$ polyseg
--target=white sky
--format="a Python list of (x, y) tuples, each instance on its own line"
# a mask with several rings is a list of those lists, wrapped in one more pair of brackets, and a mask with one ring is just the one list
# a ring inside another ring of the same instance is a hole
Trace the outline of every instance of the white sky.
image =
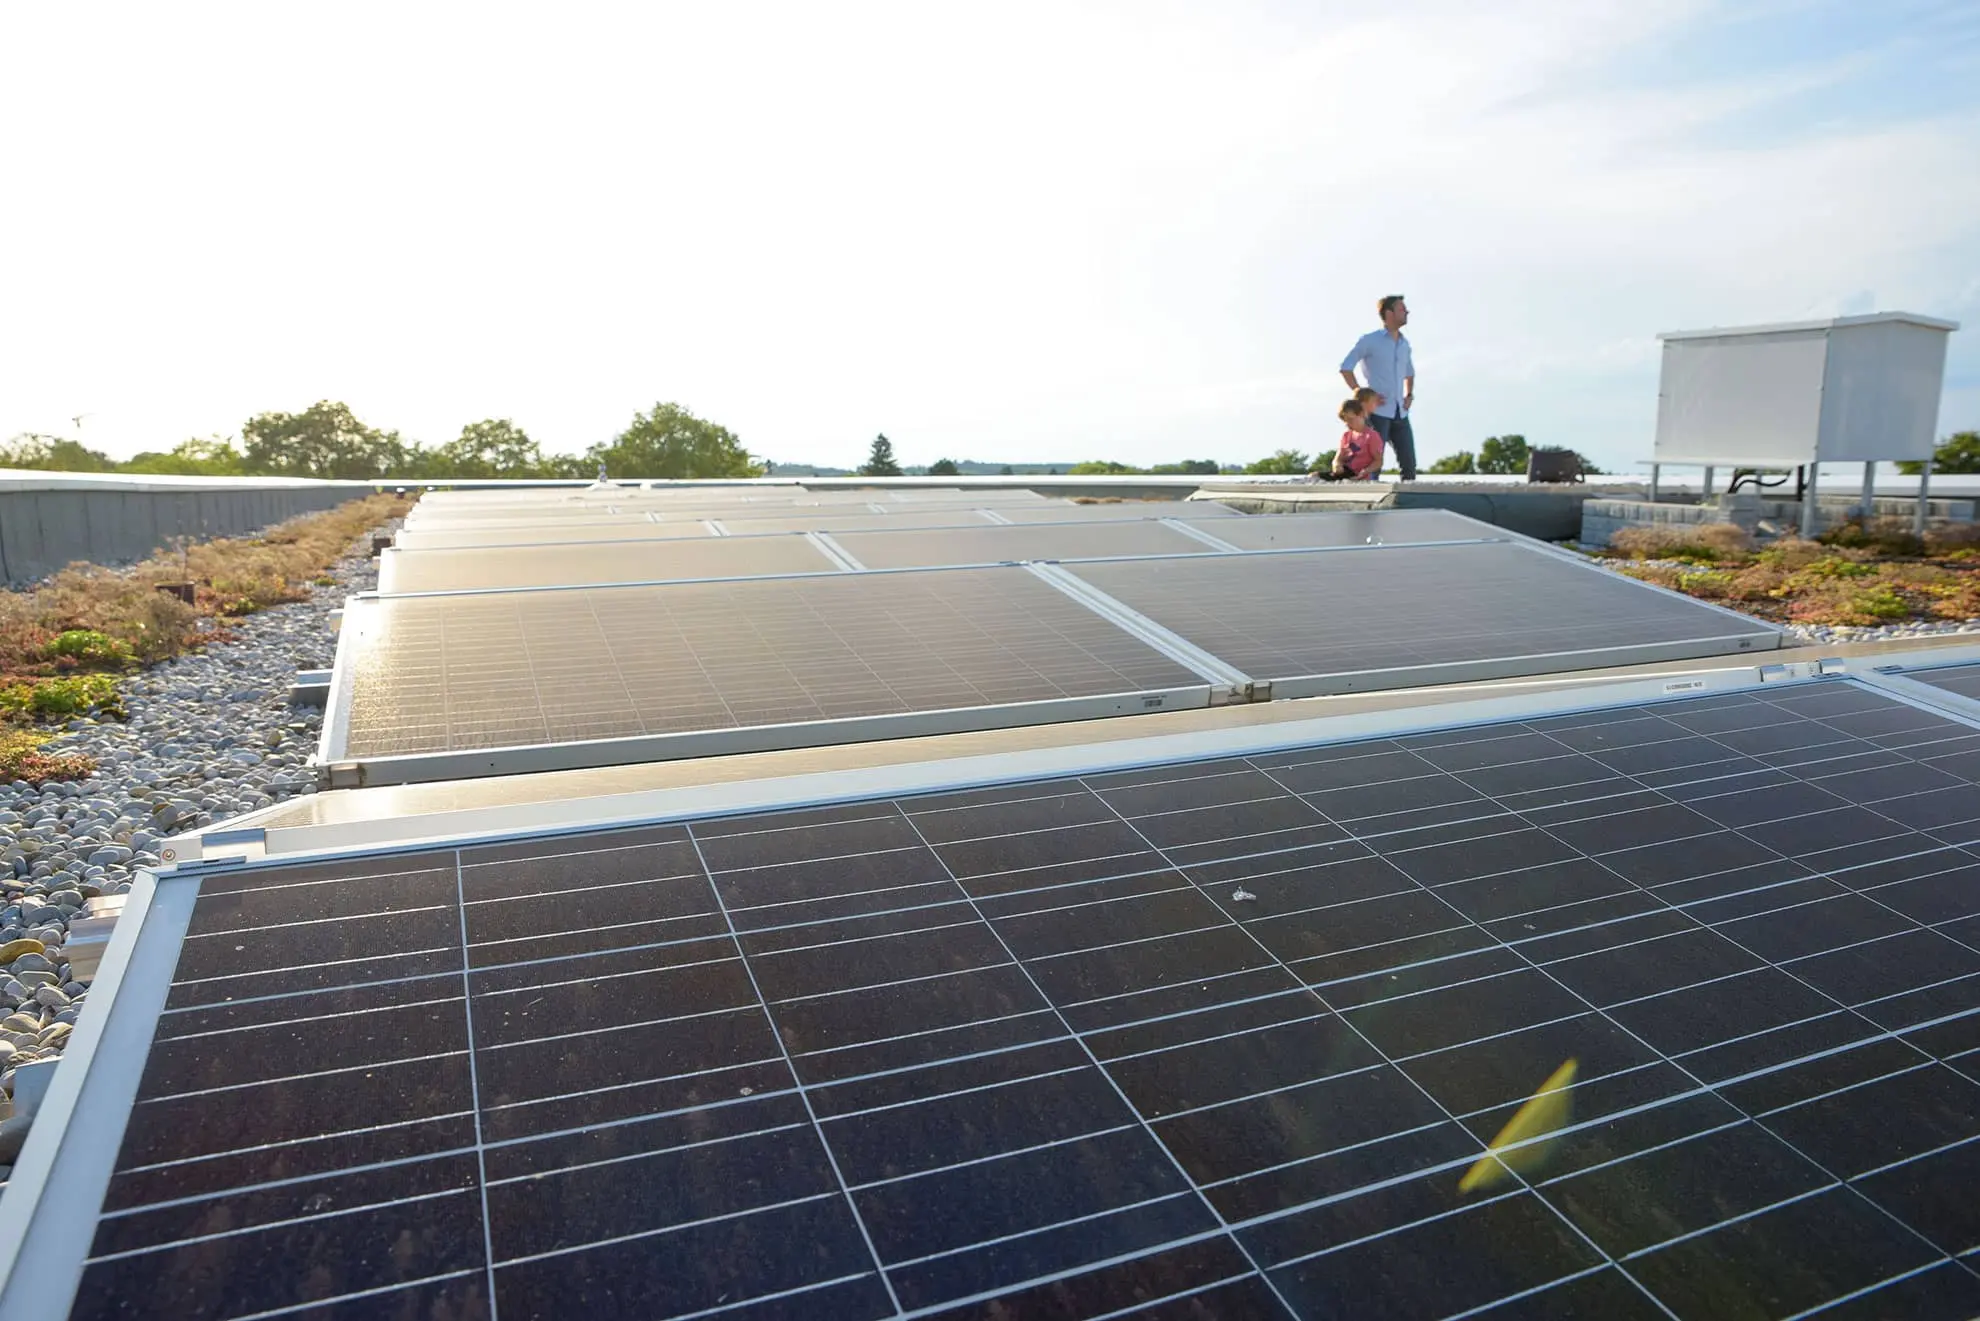
[[(1909, 4), (1871, 40), (1826, 3), (1386, 3), (752, 3), (637, 5), (10, 6), (0, 23), (0, 439), (25, 429), (74, 435), (122, 457), (328, 398), (429, 443), (480, 417), (511, 417), (552, 450), (578, 451), (663, 399), (725, 424), (771, 459), (850, 465), (884, 429), (904, 461), (1247, 458), (1332, 440), (1340, 358), (1386, 291), (1408, 294), (1421, 380), (1416, 429), (1426, 459), (1510, 430), (1620, 466), (1648, 455), (1660, 330), (1895, 308), (1961, 318), (1940, 430), (1980, 426), (1980, 68), (1969, 5)], [(1769, 58), (1741, 47), (1757, 29)]]

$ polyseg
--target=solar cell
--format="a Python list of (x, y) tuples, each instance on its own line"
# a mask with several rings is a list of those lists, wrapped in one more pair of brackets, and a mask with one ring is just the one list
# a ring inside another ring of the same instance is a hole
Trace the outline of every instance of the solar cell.
[[(1707, 655), (1777, 647), (1780, 632), (1768, 625), (1519, 543), (1495, 543), (1086, 562), (1064, 570), (1256, 679), (1272, 679), (1276, 696), (1346, 691)], [(1221, 521), (1212, 533), (1263, 520)]]
[[(1977, 728), (1835, 680), (1135, 770), (415, 854), (167, 875), (159, 893), (198, 894), (153, 1034), (89, 1083), (136, 1100), (48, 1173), (73, 1234), (17, 1262), (0, 1303), (34, 1295), (79, 1321), (148, 1313), (198, 1321), (317, 1307), (321, 1316), (1103, 1316), (1796, 1315), (1847, 1301), (1859, 1316), (1972, 1315), (1980, 1283), (1960, 1260), (1980, 1239), (1970, 1188), (1980, 1167), (1980, 790)], [(118, 1144), (107, 1186), (76, 1174), (99, 1143)], [(1958, 792), (1961, 809), (1922, 811), (1925, 796)], [(1494, 1142), (1523, 1113), (1522, 1146)]]
[(1440, 509), (1349, 511), (1301, 514), (1268, 514), (1237, 520), (1219, 518), (1204, 530), (1241, 550), (1266, 550), (1354, 546), (1371, 543), (1459, 541), (1506, 537), (1504, 530)]
[[(354, 600), (345, 615), (321, 760), (362, 763), (368, 782), (645, 760), (710, 751), (854, 741), (902, 731), (871, 719), (947, 712), (946, 724), (916, 724), (914, 732), (978, 728), (1208, 703), (1206, 679), (1019, 567)], [(710, 733), (796, 725), (751, 740)], [(510, 748), (498, 757), (439, 757)], [(666, 738), (711, 734), (709, 745)]]
[(418, 550), (388, 549), (380, 556), (378, 591), (392, 593), (598, 584), (834, 571), (838, 566), (818, 545), (802, 535), (625, 541), (508, 548)]
[(1143, 556), (1198, 553), (1211, 549), (1204, 542), (1154, 519), (904, 531), (844, 532), (832, 539), (864, 566), (876, 569), (1127, 555)]

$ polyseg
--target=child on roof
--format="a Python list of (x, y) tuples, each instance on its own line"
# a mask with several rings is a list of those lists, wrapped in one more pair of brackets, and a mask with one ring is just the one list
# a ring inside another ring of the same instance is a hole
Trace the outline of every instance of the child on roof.
[(1341, 438), (1333, 460), (1332, 473), (1336, 479), (1373, 481), (1380, 472), (1384, 448), (1382, 440), (1367, 422), (1370, 406), (1361, 400), (1360, 394), (1372, 395), (1378, 407), (1381, 396), (1365, 389), (1354, 398), (1343, 403), (1338, 414), (1348, 429)]

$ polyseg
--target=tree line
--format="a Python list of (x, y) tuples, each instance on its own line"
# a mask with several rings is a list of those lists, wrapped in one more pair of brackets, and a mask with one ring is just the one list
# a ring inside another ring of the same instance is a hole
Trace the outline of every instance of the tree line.
[(121, 462), (71, 439), (26, 434), (0, 445), (0, 468), (195, 476), (286, 476), (324, 479), (429, 481), (468, 478), (582, 478), (594, 476), (602, 466), (612, 477), (653, 479), (728, 478), (760, 476), (766, 468), (731, 431), (670, 402), (639, 413), (612, 440), (593, 444), (581, 455), (548, 453), (511, 419), (487, 419), (466, 424), (455, 439), (432, 447), (363, 423), (344, 402), (321, 401), (300, 413), (262, 412), (244, 423), (238, 437), (193, 438), (168, 451), (147, 451)]
[[(320, 401), (299, 413), (263, 412), (243, 423), (239, 437), (193, 438), (165, 451), (147, 451), (121, 462), (71, 439), (27, 434), (0, 444), (0, 468), (195, 476), (283, 476), (326, 479), (425, 482), (461, 479), (579, 479), (593, 477), (601, 467), (613, 478), (666, 480), (753, 477), (776, 471), (776, 464), (750, 453), (734, 433), (673, 403), (660, 403), (634, 417), (617, 435), (578, 454), (549, 453), (509, 418), (468, 422), (454, 440), (430, 446), (366, 424), (344, 402)], [(1312, 455), (1287, 447), (1243, 465), (1200, 459), (1145, 466), (1095, 459), (1064, 466), (1065, 475), (1301, 475), (1328, 459), (1325, 448)], [(1522, 435), (1486, 437), (1476, 452), (1465, 449), (1426, 466), (1426, 475), (1523, 474), (1531, 448)], [(1939, 471), (1980, 471), (1980, 436), (1961, 432), (1941, 451)], [(899, 476), (904, 471), (885, 433), (876, 436), (860, 476)], [(943, 457), (927, 465), (928, 476), (957, 476), (962, 464), (980, 470), (984, 465)], [(1582, 459), (1583, 472), (1601, 471)]]

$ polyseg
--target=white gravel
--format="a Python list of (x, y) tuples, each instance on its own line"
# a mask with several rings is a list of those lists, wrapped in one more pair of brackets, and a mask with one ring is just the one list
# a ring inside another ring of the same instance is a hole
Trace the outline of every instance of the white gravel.
[(23, 955), (0, 974), (0, 1088), (11, 1094), (17, 1065), (58, 1055), (89, 994), (88, 983), (75, 981), (61, 946), (87, 898), (129, 891), (136, 868), (157, 863), (163, 837), (314, 790), (314, 776), (305, 764), (315, 747), (322, 713), (288, 704), (289, 689), (298, 670), (328, 668), (335, 648), (328, 618), (349, 593), (374, 587), (377, 562), (356, 551), (330, 571), (338, 585), (312, 588), (310, 598), (230, 622), (235, 639), (145, 670), (122, 684), (127, 721), (74, 721), (45, 750), (88, 753), (99, 767), (88, 780), (35, 786), (17, 781), (0, 785), (0, 944), (29, 936), (45, 943), (47, 955)]

